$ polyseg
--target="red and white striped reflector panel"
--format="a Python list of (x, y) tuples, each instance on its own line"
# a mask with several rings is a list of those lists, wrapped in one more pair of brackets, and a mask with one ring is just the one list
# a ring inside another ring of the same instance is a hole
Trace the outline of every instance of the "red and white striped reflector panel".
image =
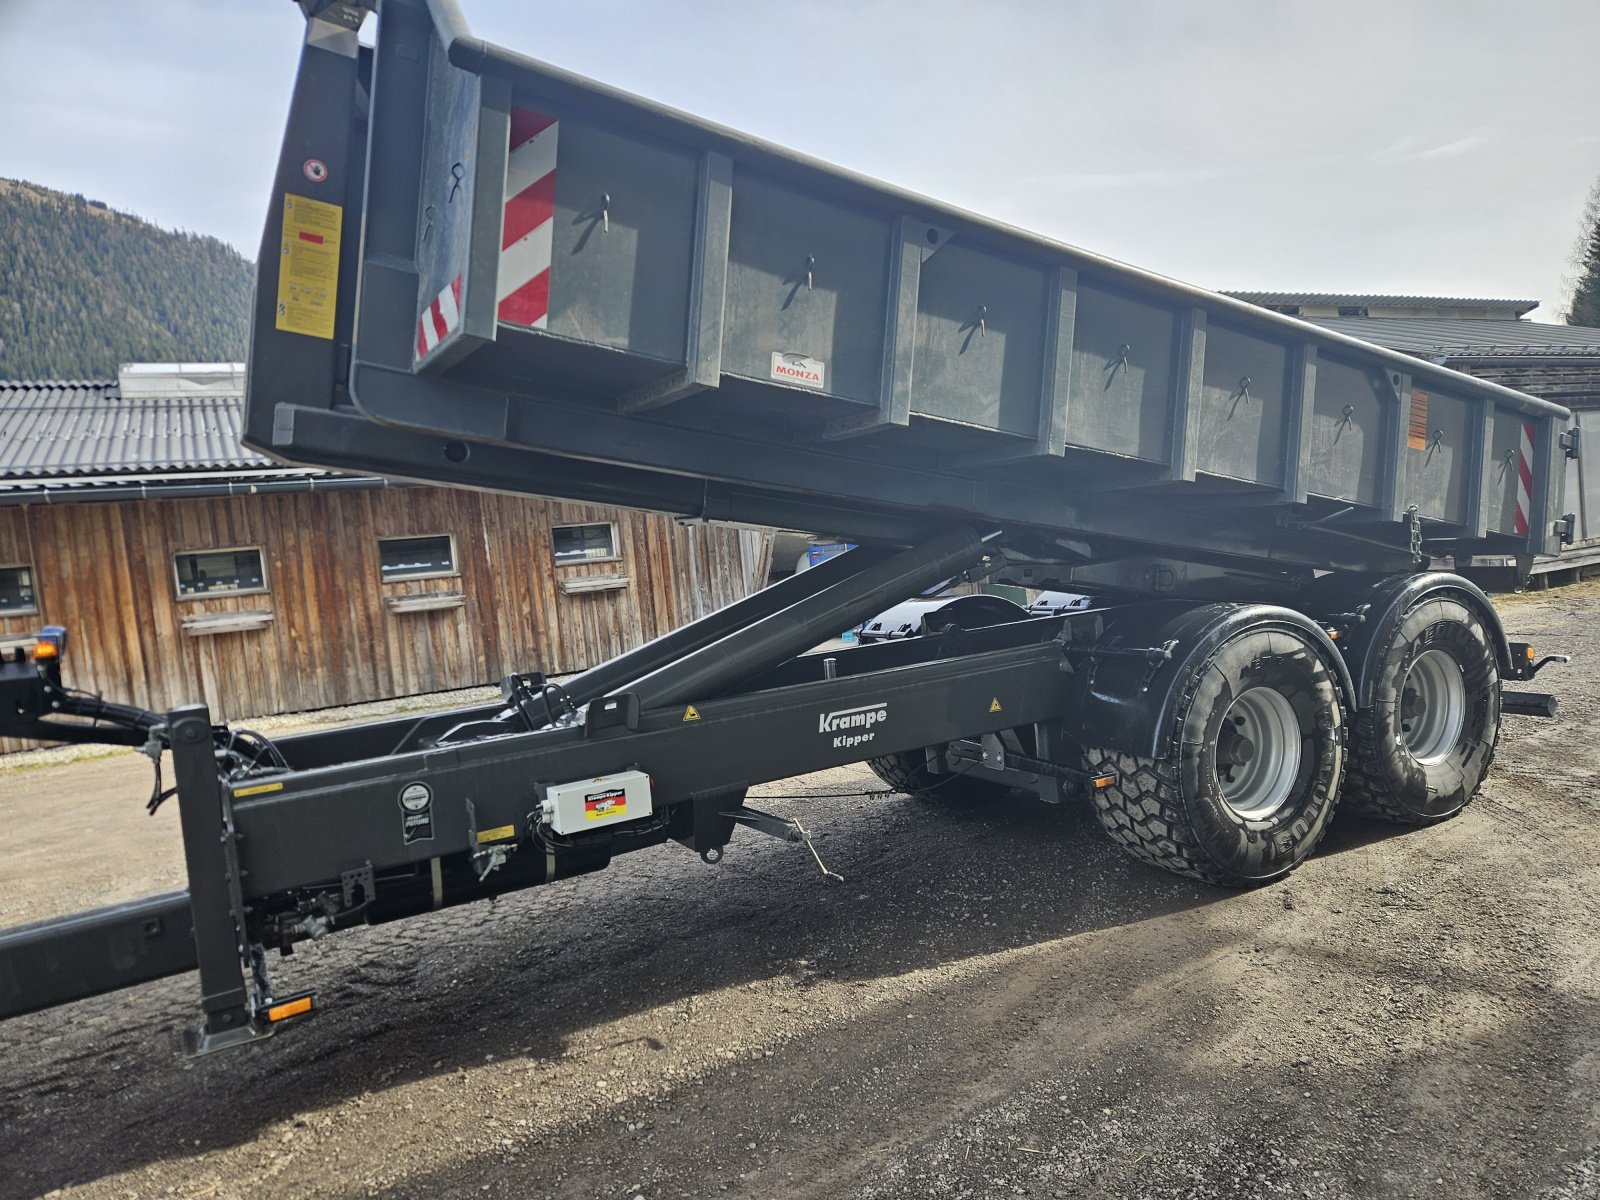
[(1531, 466), (1533, 455), (1535, 428), (1533, 423), (1525, 421), (1522, 425), (1517, 465), (1518, 475), (1514, 531), (1521, 536), (1529, 533), (1529, 522), (1531, 511)]
[(462, 279), (459, 275), (439, 293), (424, 309), (418, 320), (415, 346), (416, 357), (419, 362), (436, 349), (445, 337), (459, 327), (461, 320), (460, 304)]
[(510, 129), (498, 290), (498, 321), (528, 328), (544, 328), (548, 325), (550, 272), (553, 249), (553, 226), (558, 124), (555, 118), (513, 106), (510, 115)]

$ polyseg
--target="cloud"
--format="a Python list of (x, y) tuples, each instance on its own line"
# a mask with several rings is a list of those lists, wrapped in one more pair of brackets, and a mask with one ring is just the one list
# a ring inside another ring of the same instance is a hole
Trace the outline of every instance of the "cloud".
[(1480, 146), (1487, 143), (1487, 139), (1479, 135), (1472, 135), (1467, 137), (1422, 151), (1417, 157), (1425, 159), (1429, 158), (1450, 157), (1468, 153)]
[(1213, 168), (1197, 168), (1184, 170), (1147, 169), (1123, 172), (1058, 172), (1017, 181), (1015, 186), (1024, 191), (1059, 194), (1094, 192), (1131, 188), (1166, 188), (1218, 178), (1223, 172)]
[(1455, 140), (1434, 145), (1428, 145), (1429, 140), (1413, 135), (1402, 138), (1372, 156), (1369, 161), (1388, 164), (1459, 156), (1471, 153), (1489, 142), (1489, 138), (1482, 134), (1472, 134)]

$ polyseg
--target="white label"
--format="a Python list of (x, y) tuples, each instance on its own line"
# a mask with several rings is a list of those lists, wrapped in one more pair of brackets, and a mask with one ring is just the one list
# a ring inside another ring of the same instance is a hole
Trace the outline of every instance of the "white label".
[(771, 379), (820, 390), (824, 388), (825, 366), (823, 361), (806, 355), (787, 352), (773, 352), (771, 356)]
[(850, 709), (826, 712), (819, 715), (819, 733), (831, 737), (831, 747), (836, 748), (850, 748), (876, 739), (877, 734), (873, 727), (887, 720), (887, 703), (879, 702)]

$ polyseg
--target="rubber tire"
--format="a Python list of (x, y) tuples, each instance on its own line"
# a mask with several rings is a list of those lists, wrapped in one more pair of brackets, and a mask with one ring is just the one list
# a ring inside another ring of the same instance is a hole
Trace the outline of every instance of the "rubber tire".
[[(1449, 819), (1465, 808), (1479, 789), (1493, 761), (1500, 729), (1501, 703), (1498, 665), (1491, 637), (1472, 608), (1449, 596), (1424, 599), (1405, 614), (1376, 663), (1376, 704), (1357, 713), (1353, 721), (1352, 753), (1345, 784), (1343, 810), (1405, 825), (1427, 826)], [(1400, 735), (1397, 698), (1410, 663), (1425, 650), (1447, 651), (1463, 672), (1467, 710), (1460, 736), (1445, 762), (1419, 763), (1404, 746)]]
[[(1093, 774), (1116, 773), (1118, 784), (1091, 792), (1096, 815), (1113, 840), (1137, 859), (1168, 871), (1222, 886), (1251, 887), (1281, 878), (1311, 854), (1325, 833), (1337, 804), (1345, 759), (1342, 728), (1346, 709), (1339, 681), (1316, 647), (1299, 634), (1278, 629), (1244, 631), (1218, 647), (1211, 657), (1181, 680), (1169, 741), (1174, 750), (1158, 760), (1107, 749), (1086, 749), (1085, 766)], [(1254, 686), (1272, 686), (1289, 699), (1298, 720), (1304, 748), (1300, 769), (1283, 804), (1265, 819), (1244, 819), (1223, 803), (1216, 777), (1216, 747), (1222, 719), (1237, 693)]]
[(918, 750), (869, 759), (867, 764), (881, 780), (896, 790), (925, 801), (956, 805), (981, 803), (998, 799), (1008, 794), (1011, 789), (998, 783), (948, 774), (937, 774), (928, 770), (924, 751)]

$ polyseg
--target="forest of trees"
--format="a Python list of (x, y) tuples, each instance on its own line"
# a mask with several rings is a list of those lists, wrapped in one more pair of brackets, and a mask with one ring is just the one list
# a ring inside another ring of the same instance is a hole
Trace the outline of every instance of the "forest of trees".
[(0, 180), (0, 378), (15, 380), (114, 378), (119, 364), (134, 361), (242, 361), (245, 355), (254, 266), (226, 244), (212, 237), (168, 231), (94, 201), (21, 182)]

